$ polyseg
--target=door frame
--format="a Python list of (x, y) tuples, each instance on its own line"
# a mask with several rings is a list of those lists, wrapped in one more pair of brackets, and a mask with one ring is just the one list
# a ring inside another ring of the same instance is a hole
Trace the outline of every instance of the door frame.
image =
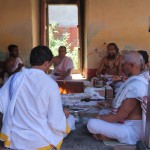
[(78, 9), (78, 22), (79, 42), (79, 49), (78, 47), (79, 58), (78, 63), (79, 61), (79, 68), (77, 69), (73, 69), (72, 73), (78, 73), (82, 74), (84, 63), (83, 65), (84, 61), (84, 29), (85, 24), (84, 21), (84, 14), (85, 2), (82, 0), (41, 0), (40, 3), (40, 44), (49, 46), (48, 33), (49, 33), (48, 28), (48, 5), (51, 4), (65, 4), (69, 5), (73, 4), (77, 5)]

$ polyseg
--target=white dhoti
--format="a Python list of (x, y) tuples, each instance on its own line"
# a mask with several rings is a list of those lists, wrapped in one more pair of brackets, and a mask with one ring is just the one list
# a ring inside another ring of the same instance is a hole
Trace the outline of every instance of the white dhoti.
[[(52, 79), (53, 77), (54, 80), (58, 80), (61, 76), (60, 77), (59, 72), (64, 72), (64, 74), (67, 70), (71, 69), (72, 71), (73, 67), (74, 69), (72, 59), (66, 56), (65, 56), (61, 63), (56, 66), (54, 66), (54, 69), (50, 75)], [(63, 80), (72, 80), (72, 76), (70, 74)]]
[(123, 124), (119, 123), (109, 123), (105, 121), (96, 119), (90, 119), (87, 125), (87, 127), (90, 133), (95, 134), (101, 134), (107, 137), (111, 138), (116, 139), (121, 143), (132, 144), (136, 144), (137, 141), (140, 140), (140, 136), (141, 138), (143, 133), (142, 130), (142, 121), (140, 120), (126, 120)]
[[(142, 120), (125, 120), (124, 123), (111, 123), (104, 121), (100, 119), (90, 119), (87, 125), (88, 130), (93, 134), (101, 134), (109, 138), (113, 138), (118, 140), (119, 142), (129, 144), (136, 144), (137, 141), (143, 138), (143, 124)], [(102, 115), (108, 114), (111, 113), (115, 114), (118, 110), (119, 108), (122, 104), (122, 102), (128, 98), (134, 98), (143, 97), (147, 95), (148, 87), (148, 83), (146, 79), (142, 77), (136, 76), (132, 76), (134, 77), (130, 77), (126, 82), (124, 82), (118, 91), (114, 100), (113, 101), (113, 109), (103, 110), (99, 113)]]

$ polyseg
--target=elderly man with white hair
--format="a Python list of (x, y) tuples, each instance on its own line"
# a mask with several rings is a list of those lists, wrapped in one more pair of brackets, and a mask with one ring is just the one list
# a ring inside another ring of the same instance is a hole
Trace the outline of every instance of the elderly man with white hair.
[[(89, 130), (97, 140), (116, 139), (120, 142), (123, 143), (130, 144), (134, 144), (143, 137), (142, 111), (140, 101), (137, 100), (137, 98), (147, 96), (148, 86), (148, 81), (144, 78), (140, 76), (139, 75), (143, 64), (143, 60), (141, 56), (138, 52), (134, 51), (129, 51), (131, 52), (127, 52), (123, 55), (122, 64), (124, 73), (129, 77), (122, 85), (118, 91), (114, 99), (111, 104), (111, 111), (107, 114), (103, 115), (99, 115), (94, 119), (90, 119), (87, 125), (88, 130)], [(104, 102), (106, 103), (101, 103), (102, 106), (110, 104), (106, 102)]]

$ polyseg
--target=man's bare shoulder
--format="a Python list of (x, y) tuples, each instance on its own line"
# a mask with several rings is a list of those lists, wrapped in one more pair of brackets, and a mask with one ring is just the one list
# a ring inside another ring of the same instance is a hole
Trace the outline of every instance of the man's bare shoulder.
[(16, 59), (14, 58), (10, 58), (12, 57), (8, 58), (5, 60), (5, 63), (14, 63)]

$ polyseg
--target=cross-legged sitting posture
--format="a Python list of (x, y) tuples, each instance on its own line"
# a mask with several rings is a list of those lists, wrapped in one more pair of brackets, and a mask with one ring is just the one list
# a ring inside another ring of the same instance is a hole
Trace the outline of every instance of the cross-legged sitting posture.
[[(117, 139), (119, 142), (129, 144), (136, 144), (137, 141), (141, 139), (143, 135), (142, 116), (142, 111), (140, 101), (137, 100), (138, 97), (142, 97), (147, 95), (148, 87), (148, 83), (146, 79), (140, 76), (139, 76), (142, 64), (143, 64), (143, 60), (141, 56), (138, 52), (132, 51), (131, 51), (124, 54), (122, 62), (123, 70), (125, 73), (129, 78), (122, 84), (110, 106), (110, 112), (107, 114), (103, 115), (99, 115), (94, 119), (90, 119), (87, 125), (89, 132), (91, 132), (96, 139), (105, 140), (110, 138), (111, 139)], [(101, 106), (107, 105), (110, 103), (105, 102), (104, 103), (100, 103)]]
[(3, 140), (6, 147), (9, 147), (16, 150), (32, 150), (43, 149), (48, 150), (53, 147), (60, 148), (63, 139), (74, 127), (75, 120), (73, 116), (69, 114), (69, 112), (66, 108), (63, 112), (63, 109), (59, 89), (57, 83), (46, 74), (49, 68), (51, 60), (53, 56), (51, 51), (48, 47), (44, 46), (37, 46), (31, 50), (30, 59), (31, 69), (26, 69), (11, 76), (8, 80), (0, 90), (0, 110), (3, 114), (3, 124), (0, 136), (1, 140)]
[(66, 47), (64, 46), (60, 46), (58, 51), (59, 53), (59, 55), (54, 57), (51, 62), (51, 65), (54, 65), (54, 69), (52, 73), (49, 75), (55, 80), (71, 80), (72, 78), (70, 74), (72, 69), (74, 68), (73, 65), (72, 59), (69, 57), (65, 56), (66, 54)]

